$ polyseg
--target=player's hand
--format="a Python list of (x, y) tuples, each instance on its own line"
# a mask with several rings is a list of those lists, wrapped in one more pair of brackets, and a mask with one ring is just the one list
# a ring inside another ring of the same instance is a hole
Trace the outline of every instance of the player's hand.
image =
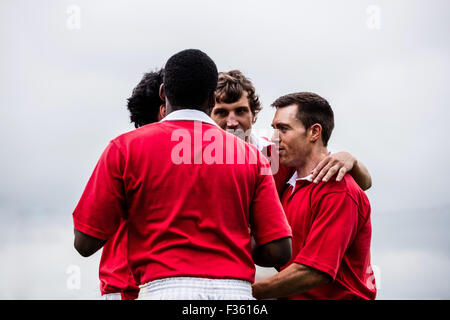
[(314, 183), (325, 182), (329, 181), (333, 176), (337, 175), (336, 181), (341, 181), (347, 172), (351, 171), (356, 162), (356, 158), (353, 157), (350, 153), (346, 152), (339, 152), (334, 154), (331, 154), (326, 157), (315, 167), (311, 173), (312, 175), (312, 180)]

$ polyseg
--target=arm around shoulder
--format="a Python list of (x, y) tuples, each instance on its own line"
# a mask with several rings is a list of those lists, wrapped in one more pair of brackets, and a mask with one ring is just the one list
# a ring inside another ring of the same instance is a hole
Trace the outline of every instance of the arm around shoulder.
[(277, 274), (267, 279), (257, 282), (252, 285), (252, 290), (253, 296), (257, 299), (265, 299), (286, 297), (302, 293), (321, 285), (331, 281), (331, 277), (328, 275), (320, 271), (302, 264), (297, 263), (293, 263)]
[(365, 165), (361, 162), (357, 160), (355, 160), (355, 164), (350, 172), (350, 173), (362, 190), (368, 190), (372, 185), (372, 179), (370, 174), (368, 170)]

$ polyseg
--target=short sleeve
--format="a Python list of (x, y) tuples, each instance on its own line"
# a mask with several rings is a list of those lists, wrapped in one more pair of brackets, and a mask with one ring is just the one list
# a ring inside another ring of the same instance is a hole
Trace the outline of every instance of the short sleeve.
[(313, 222), (303, 247), (295, 259), (294, 262), (306, 265), (328, 274), (334, 279), (339, 269), (341, 262), (346, 251), (350, 245), (356, 234), (358, 221), (358, 209), (357, 205), (346, 192), (338, 192), (324, 195), (317, 204), (312, 206), (313, 214)]
[[(258, 175), (256, 187), (250, 211), (250, 221), (252, 234), (257, 244), (262, 245), (275, 240), (292, 236), (291, 229), (288, 223), (277, 192), (273, 176), (270, 174), (264, 174), (264, 170), (258, 170)], [(261, 154), (261, 166), (270, 168), (270, 163)]]
[(124, 158), (116, 144), (112, 140), (102, 154), (73, 213), (74, 228), (88, 235), (102, 240), (106, 240), (114, 234), (120, 224), (120, 220), (126, 216), (123, 179)]

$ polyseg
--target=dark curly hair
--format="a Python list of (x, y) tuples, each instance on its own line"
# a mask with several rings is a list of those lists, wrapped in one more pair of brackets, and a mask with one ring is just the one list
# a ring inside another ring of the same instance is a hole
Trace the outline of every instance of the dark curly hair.
[(214, 105), (214, 93), (217, 83), (218, 73), (216, 65), (212, 59), (202, 51), (195, 49), (186, 49), (172, 56), (166, 63), (164, 77), (164, 88), (165, 94), (173, 110), (188, 108), (200, 110), (206, 112), (211, 106), (201, 105), (207, 102)]
[(255, 89), (250, 79), (244, 76), (241, 71), (237, 70), (232, 70), (227, 72), (220, 72), (216, 92), (216, 102), (221, 103), (234, 103), (240, 99), (244, 91), (247, 92), (247, 96), (249, 101), (249, 105), (253, 115), (255, 118), (261, 109), (261, 106), (258, 95), (255, 93)]
[(145, 73), (142, 79), (134, 89), (131, 97), (127, 99), (127, 108), (130, 113), (130, 119), (136, 128), (158, 121), (158, 115), (160, 107), (164, 102), (159, 95), (159, 89), (162, 83), (163, 83), (164, 69), (154, 72)]

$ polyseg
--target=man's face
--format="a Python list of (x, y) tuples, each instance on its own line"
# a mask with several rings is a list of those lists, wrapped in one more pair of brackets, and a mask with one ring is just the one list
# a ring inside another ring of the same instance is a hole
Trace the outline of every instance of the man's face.
[(254, 122), (254, 116), (251, 111), (247, 95), (247, 92), (243, 92), (241, 98), (237, 101), (233, 103), (216, 103), (211, 113), (211, 117), (222, 129), (230, 131), (235, 134), (242, 138), (242, 133), (246, 133), (246, 138), (250, 133), (250, 131)]
[(272, 139), (279, 147), (280, 163), (286, 166), (297, 168), (301, 166), (305, 157), (311, 151), (311, 146), (308, 140), (307, 131), (300, 120), (296, 117), (298, 110), (297, 105), (291, 105), (282, 108), (278, 108), (275, 114), (272, 122), (272, 126), (275, 130)]

